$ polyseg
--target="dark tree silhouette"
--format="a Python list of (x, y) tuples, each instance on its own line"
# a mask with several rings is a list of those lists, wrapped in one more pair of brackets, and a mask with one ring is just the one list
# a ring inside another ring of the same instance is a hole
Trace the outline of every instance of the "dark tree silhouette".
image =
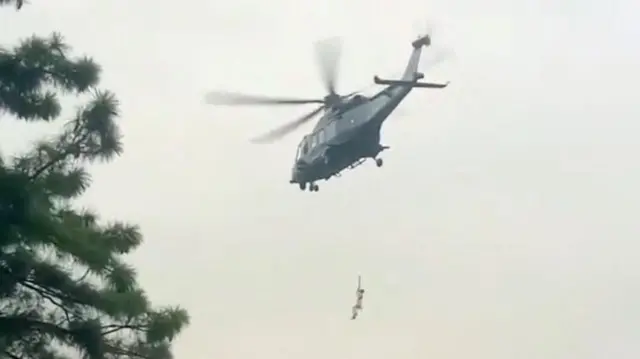
[[(135, 249), (143, 241), (138, 227), (124, 222), (102, 223), (95, 212), (75, 208), (72, 201), (86, 190), (90, 182), (87, 166), (95, 160), (109, 160), (123, 152), (119, 129), (115, 121), (119, 115), (117, 98), (111, 92), (97, 89), (100, 67), (89, 57), (71, 58), (69, 47), (57, 33), (46, 38), (30, 37), (12, 48), (0, 48), (0, 113), (25, 121), (52, 121), (57, 119), (61, 111), (59, 95), (91, 95), (92, 99), (76, 111), (58, 134), (35, 144), (31, 151), (13, 156), (0, 156), (0, 358), (23, 359), (52, 359), (82, 356), (90, 359), (131, 357), (161, 359), (171, 358), (171, 341), (188, 323), (188, 314), (181, 308), (154, 308), (136, 280), (135, 270), (123, 260), (123, 256)], [(21, 5), (20, 1), (0, 0), (0, 5)]]
[(25, 3), (25, 1), (23, 0), (0, 0), (0, 6), (8, 5), (12, 5), (16, 7), (19, 11)]

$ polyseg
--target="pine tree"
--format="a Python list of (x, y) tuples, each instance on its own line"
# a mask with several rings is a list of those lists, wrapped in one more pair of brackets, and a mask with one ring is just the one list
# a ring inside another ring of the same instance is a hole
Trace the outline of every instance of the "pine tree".
[[(90, 57), (72, 58), (69, 47), (57, 33), (45, 38), (35, 36), (24, 40), (12, 48), (0, 48), (0, 112), (24, 121), (56, 121), (61, 111), (59, 96), (63, 94), (91, 94), (91, 100), (77, 110), (57, 135), (37, 142), (31, 151), (11, 157), (0, 155), (0, 358), (21, 359), (52, 359), (76, 357), (78, 352), (88, 359), (125, 357), (163, 359), (171, 358), (171, 341), (189, 323), (187, 314), (182, 308), (153, 308), (143, 290), (137, 282), (135, 270), (122, 259), (143, 241), (138, 227), (124, 222), (104, 223), (92, 211), (76, 209), (72, 201), (84, 192), (90, 183), (87, 166), (95, 160), (108, 160), (122, 153), (122, 142), (116, 120), (119, 115), (117, 99), (112, 92), (97, 89), (101, 69)], [(21, 5), (15, 1), (1, 0), (0, 5)]]
[(0, 0), (0, 6), (7, 5), (11, 5), (15, 6), (18, 10), (20, 10), (24, 4), (24, 0)]

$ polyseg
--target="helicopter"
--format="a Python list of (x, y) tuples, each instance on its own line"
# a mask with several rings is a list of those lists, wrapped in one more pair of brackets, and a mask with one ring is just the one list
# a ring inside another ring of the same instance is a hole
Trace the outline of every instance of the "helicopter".
[(362, 95), (356, 91), (343, 96), (336, 92), (336, 79), (339, 48), (328, 42), (320, 43), (318, 47), (318, 58), (327, 95), (320, 99), (304, 99), (267, 97), (228, 92), (210, 92), (205, 97), (205, 103), (217, 105), (299, 105), (316, 103), (321, 105), (316, 109), (263, 135), (253, 139), (253, 143), (269, 143), (279, 139), (292, 132), (302, 125), (321, 115), (312, 131), (303, 137), (298, 145), (289, 183), (298, 185), (300, 189), (315, 192), (319, 191), (318, 181), (340, 176), (344, 169), (352, 169), (372, 158), (378, 167), (383, 167), (383, 161), (379, 154), (390, 148), (380, 143), (381, 126), (413, 88), (442, 89), (450, 84), (421, 82), (424, 76), (418, 69), (422, 49), (431, 46), (431, 38), (428, 34), (419, 37), (411, 43), (413, 48), (407, 65), (401, 78), (396, 80), (383, 79), (376, 75), (372, 78), (375, 85), (385, 85), (384, 89), (369, 97)]

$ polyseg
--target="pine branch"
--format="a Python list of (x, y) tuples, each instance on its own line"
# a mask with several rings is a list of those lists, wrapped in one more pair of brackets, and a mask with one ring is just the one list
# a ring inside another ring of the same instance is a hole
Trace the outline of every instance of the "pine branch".
[(82, 305), (88, 305), (60, 291), (55, 291), (51, 289), (44, 287), (39, 284), (29, 280), (23, 280), (18, 282), (20, 285), (33, 291), (43, 298), (48, 299), (55, 305), (59, 307), (63, 308), (63, 304), (54, 300), (53, 298), (57, 297), (64, 301), (75, 304)]
[(67, 147), (65, 151), (59, 153), (48, 161), (43, 165), (35, 169), (34, 172), (28, 177), (31, 181), (35, 180), (45, 172), (60, 162), (64, 161), (67, 157), (71, 156), (77, 153), (77, 148), (79, 148), (79, 143), (87, 139), (89, 135), (85, 135), (75, 140), (73, 144)]
[(18, 315), (19, 316), (14, 316), (0, 317), (0, 326), (14, 329), (17, 333), (23, 332), (38, 331), (44, 333), (49, 333), (53, 334), (57, 337), (63, 337), (72, 333), (71, 331), (50, 323), (45, 322)]
[[(74, 117), (55, 140), (43, 141), (29, 153), (8, 164), (0, 162), (0, 267), (3, 280), (0, 296), (0, 338), (10, 338), (8, 345), (0, 344), (0, 357), (3, 353), (10, 359), (62, 359), (61, 351), (71, 348), (79, 349), (86, 359), (119, 359), (123, 357), (147, 359), (171, 359), (171, 341), (190, 322), (187, 312), (180, 308), (153, 308), (137, 281), (135, 268), (124, 262), (123, 256), (139, 246), (142, 240), (139, 228), (122, 222), (99, 226), (97, 215), (74, 210), (68, 202), (87, 188), (89, 180), (85, 165), (96, 160), (108, 160), (122, 153), (121, 132), (115, 121), (119, 116), (118, 101), (112, 92), (96, 90), (100, 75), (100, 67), (89, 57), (70, 58), (70, 49), (58, 33), (45, 38), (32, 36), (10, 49), (0, 48), (0, 110), (23, 120), (53, 120), (61, 113), (59, 96), (94, 91), (93, 100), (78, 110)], [(21, 0), (0, 0), (0, 5), (14, 5), (19, 9), (25, 2)], [(73, 274), (77, 269), (86, 271), (80, 278)]]
[(13, 359), (22, 359), (22, 357), (18, 356), (17, 356), (13, 354), (8, 351), (5, 350), (4, 353), (6, 355), (10, 358)]
[(21, 282), (20, 284), (25, 287), (37, 293), (41, 297), (62, 311), (68, 323), (72, 322), (71, 321), (70, 315), (69, 311), (61, 301), (55, 299), (55, 295), (52, 295), (52, 293), (47, 293), (48, 291), (43, 288), (38, 288), (38, 287), (27, 282)]
[(132, 350), (128, 349), (124, 349), (123, 347), (111, 345), (107, 344), (106, 346), (108, 351), (113, 354), (125, 356), (132, 358), (149, 359), (151, 359), (150, 358), (142, 354)]
[(0, 108), (5, 110), (21, 119), (28, 120), (43, 120), (48, 121), (57, 117), (61, 110), (57, 95), (50, 89), (57, 89), (67, 92), (83, 93), (97, 85), (100, 73), (100, 68), (91, 58), (85, 57), (73, 60), (68, 58), (67, 54), (69, 47), (65, 44), (61, 35), (54, 33), (49, 38), (32, 37), (23, 41), (11, 51), (0, 49)]
[(147, 325), (137, 325), (125, 324), (121, 325), (115, 324), (111, 325), (101, 326), (101, 331), (104, 336), (115, 333), (116, 332), (127, 329), (137, 331), (143, 331), (148, 329), (150, 327)]
[(25, 1), (23, 0), (0, 0), (0, 6), (6, 6), (4, 5), (14, 4), (15, 7), (16, 5), (16, 9), (19, 10), (22, 8), (25, 3)]

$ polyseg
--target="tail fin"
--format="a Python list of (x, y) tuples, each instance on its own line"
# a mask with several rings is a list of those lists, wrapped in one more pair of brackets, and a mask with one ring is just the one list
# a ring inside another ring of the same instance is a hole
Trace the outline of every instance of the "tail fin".
[(422, 50), (423, 47), (427, 47), (431, 45), (431, 39), (429, 35), (425, 35), (420, 37), (412, 42), (413, 51), (410, 58), (402, 78), (403, 81), (413, 81), (417, 80), (418, 68), (419, 63)]

